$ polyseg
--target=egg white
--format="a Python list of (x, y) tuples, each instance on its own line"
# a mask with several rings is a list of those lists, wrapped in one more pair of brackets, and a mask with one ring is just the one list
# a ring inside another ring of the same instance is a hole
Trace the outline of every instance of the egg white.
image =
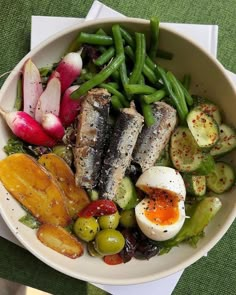
[(149, 197), (145, 197), (135, 208), (135, 212), (137, 223), (142, 232), (149, 238), (156, 241), (164, 241), (172, 238), (179, 232), (183, 225), (185, 220), (185, 206), (184, 202), (186, 195), (186, 191), (185, 187), (184, 182), (179, 172), (172, 168), (159, 166), (155, 166), (150, 168), (143, 173), (139, 178), (135, 185), (148, 194), (148, 188), (156, 188), (171, 191), (178, 195), (179, 199), (178, 204), (178, 208), (179, 214), (178, 218), (174, 223), (165, 225), (161, 225), (150, 220), (145, 216), (145, 211), (148, 206)]
[(155, 166), (146, 170), (139, 178), (136, 183), (136, 186), (145, 192), (148, 192), (148, 187), (151, 188), (167, 189), (175, 193), (180, 197), (178, 198), (185, 200), (186, 194), (186, 190), (184, 182), (182, 177), (178, 171), (174, 169), (169, 167), (159, 166)]

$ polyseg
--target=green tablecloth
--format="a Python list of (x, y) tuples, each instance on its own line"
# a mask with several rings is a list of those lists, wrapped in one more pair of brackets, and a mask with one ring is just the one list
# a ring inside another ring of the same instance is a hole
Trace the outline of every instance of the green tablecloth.
[[(230, 0), (225, 1), (219, 0), (141, 0), (106, 0), (102, 2), (128, 16), (135, 17), (149, 18), (153, 15), (157, 15), (164, 22), (175, 22), (209, 24), (219, 24), (219, 35), (218, 58), (227, 69), (236, 72), (236, 0)], [(0, 74), (10, 70), (29, 51), (30, 43), (30, 31), (31, 15), (85, 17), (93, 1), (89, 0), (68, 0), (64, 1), (56, 0), (7, 0), (0, 0), (0, 21), (1, 25), (0, 34)], [(234, 223), (221, 241), (209, 252), (208, 256), (201, 259), (185, 271), (172, 295), (227, 295), (236, 295), (236, 261), (235, 257), (236, 249), (236, 223)], [(0, 277), (19, 282), (57, 295), (64, 294), (104, 294), (104, 292), (89, 284), (73, 279), (55, 271), (38, 260), (27, 251), (5, 240), (0, 237)], [(3, 82), (4, 77), (0, 81), (0, 86)]]

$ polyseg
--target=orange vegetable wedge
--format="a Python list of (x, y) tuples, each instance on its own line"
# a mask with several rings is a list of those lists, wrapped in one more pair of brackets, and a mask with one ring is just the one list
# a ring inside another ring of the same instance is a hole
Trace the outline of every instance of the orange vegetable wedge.
[(9, 193), (18, 201), (30, 211), (32, 215), (36, 217), (41, 223), (49, 223), (55, 225), (67, 226), (70, 223), (71, 219), (64, 203), (64, 195), (57, 182), (47, 171), (44, 167), (37, 163), (35, 159), (28, 155), (21, 153), (15, 153), (0, 161), (0, 179), (3, 184)]
[(75, 185), (75, 179), (74, 175), (72, 171), (65, 161), (60, 157), (52, 153), (43, 155), (39, 158), (38, 162), (46, 168), (55, 178), (63, 191), (65, 196), (65, 202), (69, 213), (72, 218), (77, 218), (78, 214), (83, 208), (87, 206), (90, 201), (88, 196), (85, 190)]
[(37, 232), (37, 236), (40, 241), (46, 246), (70, 258), (74, 259), (82, 255), (83, 253), (83, 247), (81, 243), (73, 236), (63, 228), (59, 226), (56, 226), (48, 224), (44, 224), (39, 227), (39, 228)]

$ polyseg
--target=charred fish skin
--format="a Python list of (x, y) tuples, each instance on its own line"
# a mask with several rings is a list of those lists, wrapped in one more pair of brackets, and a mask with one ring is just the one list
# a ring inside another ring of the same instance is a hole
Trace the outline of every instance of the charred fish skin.
[(159, 156), (161, 152), (165, 147), (168, 142), (173, 131), (177, 123), (177, 114), (175, 109), (169, 105), (164, 102), (157, 102), (153, 104), (153, 114), (156, 120), (155, 124), (149, 127), (144, 126), (138, 138), (137, 143), (134, 150), (133, 157), (133, 162), (141, 167), (142, 172), (155, 165), (155, 163)]
[(84, 187), (87, 189), (93, 189), (97, 184), (101, 169), (102, 161), (108, 125), (108, 121), (110, 105), (110, 95), (106, 89), (96, 88), (88, 92), (82, 103), (80, 113), (78, 117), (78, 125), (76, 138), (76, 142), (74, 150), (74, 162), (76, 170), (75, 179), (76, 185)]
[(125, 174), (127, 167), (130, 165), (132, 157), (132, 153), (137, 140), (138, 136), (141, 131), (143, 123), (143, 116), (137, 112), (133, 104), (132, 104), (130, 108), (126, 108), (122, 109), (120, 114), (117, 120), (114, 128), (114, 132), (110, 142), (109, 147), (107, 151), (105, 156), (99, 183), (99, 189), (100, 197), (112, 200), (116, 195), (119, 186)]

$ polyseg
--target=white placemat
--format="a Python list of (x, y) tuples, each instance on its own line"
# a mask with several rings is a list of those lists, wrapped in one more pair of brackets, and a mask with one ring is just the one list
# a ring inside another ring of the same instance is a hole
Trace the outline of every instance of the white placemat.
[[(122, 15), (103, 4), (98, 1), (94, 1), (85, 20), (80, 18), (51, 17), (43, 16), (32, 16), (31, 37), (31, 49), (33, 48), (53, 34), (65, 28), (83, 21), (98, 18), (102, 18), (120, 16)], [(181, 276), (183, 271), (177, 273), (168, 277), (152, 282), (139, 285), (123, 286), (113, 286), (96, 284), (97, 287), (101, 288), (114, 295), (126, 295), (134, 294), (138, 295), (145, 294), (154, 295), (158, 294), (165, 295), (170, 295), (174, 289)], [(165, 23), (165, 26), (170, 27), (175, 30), (184, 34), (195, 41), (213, 55), (216, 56), (217, 50), (218, 30), (218, 26), (214, 25), (177, 24)], [(0, 236), (1, 236), (16, 244), (22, 246), (9, 229), (0, 215)], [(236, 84), (236, 75), (230, 72), (229, 73)]]

